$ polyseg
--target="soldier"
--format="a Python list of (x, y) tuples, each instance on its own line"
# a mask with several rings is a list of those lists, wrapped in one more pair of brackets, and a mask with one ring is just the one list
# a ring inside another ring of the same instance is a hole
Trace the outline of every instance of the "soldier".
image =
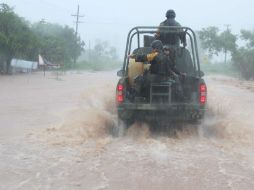
[(179, 72), (177, 68), (176, 69), (175, 60), (175, 52), (174, 48), (169, 46), (170, 45), (166, 45), (163, 47), (163, 51), (164, 53), (171, 61), (167, 63), (172, 64), (168, 67), (170, 67), (170, 73), (173, 79), (175, 80), (176, 84), (177, 91), (179, 95), (180, 98), (184, 98), (183, 87), (181, 86), (183, 86), (181, 81), (186, 78), (187, 74), (182, 72)]
[[(178, 37), (176, 34), (169, 33), (167, 29), (159, 29), (155, 35), (156, 39), (160, 40), (164, 43), (163, 44), (177, 45), (178, 47), (180, 43), (179, 35)], [(171, 9), (166, 12), (166, 17), (167, 19), (161, 23), (160, 24), (159, 26), (170, 26), (181, 27), (181, 25), (175, 20), (176, 14), (174, 10)]]
[(173, 76), (179, 75), (180, 77), (180, 75), (185, 76), (186, 74), (187, 73), (182, 73), (176, 69), (176, 63), (175, 65), (176, 59), (175, 61), (176, 57), (175, 59), (176, 54), (175, 56), (175, 51), (174, 47), (173, 47), (169, 45), (164, 45), (163, 48), (163, 52), (166, 57), (167, 55), (167, 58), (171, 61), (168, 61), (168, 64), (171, 64), (169, 65), (170, 71), (172, 73), (169, 73)]
[(151, 53), (147, 54), (133, 54), (128, 57), (133, 58), (134, 58), (136, 62), (145, 62), (143, 63), (149, 62), (151, 65), (149, 71), (150, 74), (159, 75), (157, 76), (162, 78), (164, 77), (168, 77), (170, 73), (170, 66), (172, 65), (171, 61), (168, 56), (165, 55), (163, 51), (163, 45), (161, 41), (160, 40), (156, 40), (151, 43), (152, 50), (153, 49)]
[(143, 63), (149, 62), (151, 65), (148, 73), (143, 76), (144, 77), (138, 76), (136, 82), (137, 92), (138, 90), (139, 92), (142, 87), (142, 86), (147, 89), (148, 86), (153, 82), (158, 82), (167, 81), (169, 77), (176, 78), (177, 80), (176, 79), (177, 86), (181, 86), (179, 83), (178, 77), (175, 76), (180, 75), (182, 74), (175, 68), (175, 65), (169, 55), (165, 54), (164, 50), (163, 49), (163, 45), (161, 41), (160, 40), (156, 40), (151, 43), (152, 50), (153, 49), (151, 53), (143, 55), (139, 54), (135, 55), (136, 54), (129, 55), (130, 58), (134, 58), (136, 62), (145, 62)]

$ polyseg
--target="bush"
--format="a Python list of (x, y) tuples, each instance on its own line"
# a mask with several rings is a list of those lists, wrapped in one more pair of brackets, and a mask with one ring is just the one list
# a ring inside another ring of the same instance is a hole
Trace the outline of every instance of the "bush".
[(242, 48), (233, 54), (233, 59), (235, 68), (239, 71), (242, 77), (247, 80), (254, 79), (254, 49), (250, 49)]

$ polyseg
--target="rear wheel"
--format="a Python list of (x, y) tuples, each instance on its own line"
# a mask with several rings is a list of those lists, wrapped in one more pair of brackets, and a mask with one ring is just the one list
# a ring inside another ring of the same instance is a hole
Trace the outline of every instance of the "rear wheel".
[(117, 122), (114, 126), (113, 125), (112, 132), (113, 137), (121, 137), (125, 135), (126, 133), (126, 131), (131, 124), (133, 123), (132, 120), (123, 120), (119, 118), (118, 117)]

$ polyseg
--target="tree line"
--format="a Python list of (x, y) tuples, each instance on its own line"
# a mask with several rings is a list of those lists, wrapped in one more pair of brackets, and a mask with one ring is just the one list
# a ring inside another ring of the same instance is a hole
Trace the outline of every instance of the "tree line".
[(74, 58), (79, 56), (84, 49), (84, 43), (79, 36), (76, 35), (74, 30), (67, 26), (63, 26), (42, 21), (35, 23), (30, 23), (23, 18), (19, 16), (15, 13), (13, 9), (6, 4), (0, 4), (0, 72), (8, 73), (10, 69), (11, 60), (14, 58), (23, 59), (34, 61), (38, 61), (38, 54), (40, 54), (44, 57), (49, 61), (53, 63), (65, 65), (72, 64), (74, 60)]
[(83, 52), (82, 53), (78, 60), (78, 64), (76, 65), (75, 69), (88, 70), (109, 70), (119, 68), (121, 63), (120, 63), (118, 54), (117, 49), (113, 46), (111, 46), (109, 42), (97, 39), (94, 44), (92, 48), (90, 46)]
[(245, 30), (241, 30), (239, 35), (233, 34), (232, 32), (228, 27), (225, 31), (220, 31), (218, 27), (213, 26), (204, 28), (202, 30), (198, 31), (198, 35), (201, 42), (202, 47), (206, 50), (210, 57), (211, 57), (220, 53), (224, 54), (224, 62), (227, 63), (229, 55), (232, 63), (236, 70), (240, 73), (242, 77), (248, 80), (250, 79), (254, 79), (254, 31)]

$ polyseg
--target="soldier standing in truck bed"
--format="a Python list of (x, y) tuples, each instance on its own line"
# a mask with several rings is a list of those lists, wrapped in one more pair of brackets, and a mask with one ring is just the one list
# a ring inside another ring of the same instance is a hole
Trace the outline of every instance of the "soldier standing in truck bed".
[[(159, 29), (155, 35), (156, 39), (161, 40), (163, 44), (166, 44), (175, 45), (179, 46), (180, 42), (179, 36), (176, 35), (171, 33), (168, 33), (167, 29), (161, 29), (163, 28)], [(176, 14), (174, 10), (171, 9), (166, 12), (166, 17), (167, 19), (162, 22), (159, 26), (168, 26), (181, 27), (181, 25), (175, 20)]]

